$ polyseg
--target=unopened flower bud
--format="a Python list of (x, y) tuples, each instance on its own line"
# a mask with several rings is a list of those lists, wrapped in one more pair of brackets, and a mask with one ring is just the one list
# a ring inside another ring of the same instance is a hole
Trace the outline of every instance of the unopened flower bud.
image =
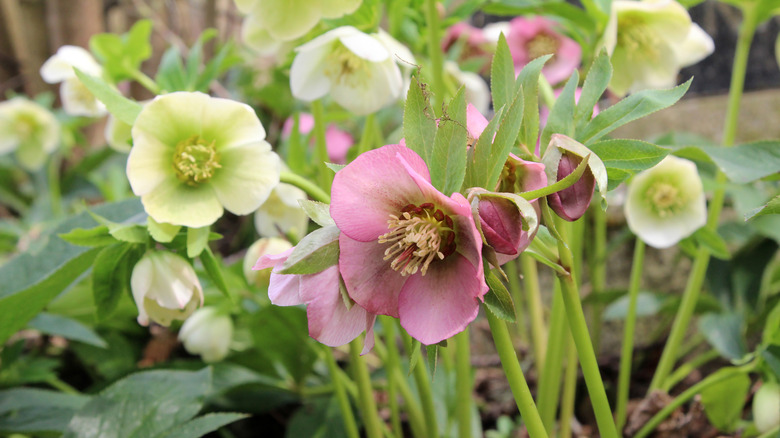
[(248, 283), (261, 289), (268, 289), (272, 267), (260, 270), (253, 270), (253, 267), (260, 257), (268, 255), (278, 254), (292, 248), (292, 244), (286, 240), (279, 238), (271, 237), (273, 238), (262, 238), (251, 245), (247, 251), (243, 263), (243, 272)]
[(763, 383), (756, 393), (753, 399), (752, 409), (755, 424), (760, 433), (766, 433), (780, 426), (780, 384), (768, 381)]
[(472, 208), (476, 220), (478, 220), (484, 241), (495, 250), (500, 265), (515, 258), (528, 247), (538, 228), (538, 219), (534, 208), (528, 201), (514, 194), (486, 192), (479, 189), (472, 189), (470, 196)]
[(183, 324), (178, 335), (186, 350), (191, 354), (196, 354), (201, 356), (204, 362), (218, 362), (225, 358), (228, 353), (233, 333), (233, 323), (230, 316), (219, 312), (215, 307), (205, 307), (194, 312)]
[(131, 276), (131, 286), (132, 294), (139, 312), (138, 321), (140, 325), (147, 326), (152, 321), (163, 326), (168, 326), (174, 320), (184, 320), (203, 304), (203, 292), (198, 278), (192, 266), (182, 257), (170, 252), (162, 251), (148, 252), (134, 267)]

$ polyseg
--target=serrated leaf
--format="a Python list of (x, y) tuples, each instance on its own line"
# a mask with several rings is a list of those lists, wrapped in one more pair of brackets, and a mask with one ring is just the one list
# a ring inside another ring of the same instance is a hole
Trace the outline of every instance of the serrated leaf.
[(486, 275), (486, 281), (490, 290), (485, 296), (485, 304), (490, 311), (500, 319), (510, 322), (516, 322), (516, 315), (513, 301), (509, 292), (501, 281), (492, 271), (488, 271), (488, 275)]
[(761, 141), (752, 143), (739, 145), (732, 147), (700, 147), (718, 166), (733, 183), (748, 183), (767, 176), (780, 173), (780, 141)]
[(107, 226), (103, 225), (99, 225), (99, 226), (88, 229), (81, 228), (75, 229), (67, 233), (59, 234), (58, 236), (65, 241), (74, 245), (93, 247), (98, 247), (110, 245), (118, 242), (118, 240), (110, 234)]
[(522, 128), (518, 136), (518, 141), (523, 144), (531, 150), (533, 150), (538, 139), (539, 129), (539, 116), (538, 87), (539, 77), (544, 64), (550, 59), (552, 55), (546, 55), (537, 58), (530, 62), (522, 69), (517, 78), (517, 84), (522, 88), (524, 109), (523, 113)]
[(492, 60), (491, 69), (491, 91), (494, 108), (501, 108), (510, 104), (514, 99), (518, 85), (515, 81), (515, 71), (513, 59), (505, 37), (502, 33), (499, 37), (495, 53)]
[(607, 170), (608, 182), (608, 190), (612, 190), (631, 176), (639, 172), (653, 167), (672, 151), (645, 141), (624, 139), (598, 141), (589, 146), (590, 150), (599, 156)]
[(436, 132), (436, 124), (427, 93), (416, 77), (412, 77), (411, 84), (408, 91), (404, 109), (403, 122), (403, 126), (404, 138), (407, 146), (421, 156), (426, 163), (430, 163)]
[(492, 146), (494, 135), (502, 116), (504, 108), (499, 108), (492, 119), (483, 131), (474, 146), (467, 151), (467, 163), (466, 174), (463, 187), (467, 188), (474, 187), (486, 187), (491, 164), (491, 158)]
[(594, 143), (607, 134), (625, 124), (670, 106), (677, 102), (685, 93), (691, 84), (691, 79), (683, 84), (668, 90), (644, 90), (631, 95), (612, 106), (601, 112), (587, 124), (582, 133), (578, 135), (577, 140), (586, 145)]
[(321, 202), (305, 199), (307, 200), (298, 200), (299, 204), (309, 218), (322, 227), (330, 226), (335, 224), (329, 213), (329, 205)]
[(129, 125), (133, 125), (138, 115), (142, 110), (142, 106), (138, 103), (126, 98), (113, 88), (100, 79), (82, 72), (78, 69), (74, 68), (76, 74), (79, 79), (95, 97), (105, 105), (108, 111), (118, 119)]
[[(490, 155), (487, 160), (488, 166), (488, 170), (485, 188), (494, 188), (498, 183), (499, 178), (511, 150), (515, 143), (523, 123), (524, 99), (523, 89), (521, 87), (516, 93), (515, 98), (505, 112), (501, 120), (490, 148)], [(484, 133), (479, 138), (486, 137)], [(490, 140), (489, 136), (486, 140)]]
[(776, 215), (780, 214), (780, 195), (777, 195), (766, 204), (751, 211), (745, 215), (745, 221), (750, 220), (754, 218), (766, 215)]
[(742, 316), (734, 313), (722, 314), (710, 313), (702, 316), (699, 320), (699, 330), (704, 336), (710, 345), (718, 351), (722, 356), (732, 360), (736, 360), (740, 359), (748, 352), (744, 338), (743, 331), (744, 322)]
[(612, 68), (609, 57), (606, 50), (602, 50), (594, 60), (586, 76), (576, 110), (575, 121), (576, 131), (575, 138), (581, 133), (587, 123), (591, 120), (593, 111), (599, 100), (607, 88), (612, 76)]
[(208, 244), (210, 233), (210, 226), (205, 226), (207, 227), (195, 228), (187, 227), (187, 256), (190, 258), (194, 258), (201, 254)]
[(279, 271), (280, 274), (311, 274), (320, 272), (325, 269), (338, 263), (339, 253), (339, 238), (340, 230), (335, 225), (321, 228), (309, 234), (300, 241), (283, 265)]
[(211, 413), (193, 419), (185, 423), (176, 426), (166, 433), (160, 435), (160, 438), (198, 438), (215, 431), (221, 427), (242, 419), (247, 418), (248, 414), (234, 413)]
[(126, 243), (119, 243), (105, 248), (98, 254), (93, 265), (92, 276), (92, 286), (93, 298), (95, 305), (96, 316), (99, 321), (105, 320), (115, 309), (118, 304), (124, 289), (125, 284), (124, 282), (125, 278), (121, 275), (123, 271), (119, 267), (128, 252), (132, 246)]
[(73, 341), (77, 341), (92, 345), (101, 348), (105, 348), (108, 344), (90, 328), (75, 320), (64, 316), (46, 313), (40, 313), (28, 323), (29, 327), (50, 335), (60, 336)]
[(540, 152), (542, 155), (553, 134), (562, 134), (573, 138), (575, 131), (574, 119), (575, 115), (575, 93), (579, 80), (578, 70), (574, 70), (550, 112), (547, 122), (542, 134), (540, 146)]
[(466, 104), (464, 92), (465, 88), (461, 87), (448, 106), (446, 113), (448, 118), (442, 117), (435, 135), (429, 166), (432, 185), (448, 196), (460, 189), (465, 177), (466, 167), (466, 151), (468, 134), (466, 128)]

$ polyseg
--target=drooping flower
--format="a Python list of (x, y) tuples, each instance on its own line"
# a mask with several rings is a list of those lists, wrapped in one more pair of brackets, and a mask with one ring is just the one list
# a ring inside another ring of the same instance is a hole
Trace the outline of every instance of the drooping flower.
[(472, 188), (469, 193), (473, 212), (485, 242), (496, 252), (498, 264), (503, 264), (514, 259), (529, 246), (538, 229), (538, 217), (533, 204), (522, 198), (512, 193), (501, 193), (491, 192), (478, 188)]
[(341, 231), (339, 267), (350, 297), (369, 312), (397, 317), (410, 335), (426, 344), (434, 344), (463, 330), (477, 315), (480, 300), (487, 291), (482, 265), (481, 253), (482, 243), (467, 201), (459, 192), (447, 197), (432, 186), (427, 165), (415, 152), (401, 145), (388, 145), (363, 154), (336, 174), (332, 188), (331, 216)]
[[(340, 164), (346, 164), (346, 159), (348, 151), (354, 144), (354, 140), (352, 136), (349, 132), (339, 129), (335, 124), (329, 124), (326, 129), (325, 136), (327, 151), (329, 160), (333, 163)], [(299, 132), (304, 135), (309, 134), (314, 126), (314, 119), (312, 115), (307, 113), (299, 113)], [(288, 137), (292, 131), (294, 122), (292, 118), (288, 118), (283, 125), (282, 137)], [(310, 140), (310, 145), (314, 145), (317, 140), (312, 137)]]
[(56, 150), (60, 139), (60, 125), (56, 118), (49, 110), (33, 101), (23, 97), (16, 97), (4, 102), (0, 102), (0, 155), (14, 152), (16, 158), (20, 165), (29, 170), (37, 170), (42, 166), (49, 154)]
[(243, 273), (248, 283), (262, 289), (268, 287), (271, 273), (271, 269), (259, 270), (253, 269), (254, 265), (261, 256), (279, 254), (293, 247), (291, 243), (284, 239), (276, 237), (266, 237), (260, 239), (255, 242), (248, 248), (243, 261)]
[(630, 181), (624, 211), (629, 228), (648, 245), (657, 248), (669, 248), (707, 223), (706, 202), (702, 184), (695, 164), (691, 161), (673, 156), (667, 156), (655, 166), (638, 174)]
[(290, 83), (293, 96), (304, 101), (313, 101), (329, 94), (334, 101), (348, 110), (358, 115), (370, 114), (398, 100), (403, 90), (403, 79), (395, 55), (397, 50), (385, 43), (375, 35), (368, 35), (350, 26), (343, 26), (330, 31), (297, 48), (297, 54), (293, 61), (290, 72)]
[(497, 41), (499, 33), (503, 32), (513, 58), (516, 74), (531, 61), (541, 56), (550, 54), (554, 55), (546, 64), (542, 70), (542, 74), (553, 85), (566, 79), (579, 67), (582, 49), (578, 43), (560, 32), (556, 22), (540, 16), (530, 18), (520, 17), (512, 19), (507, 25), (501, 24), (492, 26), (485, 34)]
[(603, 45), (611, 56), (613, 75), (609, 85), (610, 90), (618, 96), (648, 88), (663, 88), (675, 85), (680, 68), (697, 63), (714, 51), (714, 42), (697, 24), (693, 23), (686, 9), (675, 0), (647, 0), (639, 1), (617, 0), (612, 3), (612, 14), (605, 31)]
[(244, 215), (254, 212), (266, 199), (279, 181), (280, 160), (265, 140), (265, 131), (253, 110), (248, 105), (195, 92), (177, 92), (157, 97), (146, 105), (138, 116), (132, 129), (133, 145), (128, 158), (127, 175), (134, 193), (140, 196), (146, 212), (158, 222), (197, 228), (210, 225), (223, 215), (223, 208), (235, 214)]
[(77, 116), (98, 117), (106, 114), (106, 108), (86, 87), (76, 76), (74, 67), (87, 74), (98, 77), (102, 76), (102, 68), (88, 51), (78, 46), (65, 45), (59, 48), (57, 52), (46, 61), (40, 69), (40, 73), (44, 81), (51, 84), (61, 83), (60, 92), (63, 108), (67, 114)]
[(252, 20), (252, 25), (268, 33), (271, 38), (278, 41), (289, 41), (301, 37), (311, 30), (323, 18), (337, 18), (355, 11), (361, 4), (363, 0), (292, 0), (235, 0), (239, 10), (248, 14)]
[(192, 266), (183, 257), (167, 251), (151, 251), (140, 259), (134, 267), (131, 276), (131, 288), (133, 297), (139, 312), (138, 323), (146, 327), (151, 321), (167, 327), (174, 320), (184, 320), (203, 304), (203, 292), (198, 278)]
[(299, 238), (305, 235), (308, 222), (308, 217), (297, 201), (307, 199), (306, 192), (290, 184), (280, 183), (275, 186), (267, 200), (259, 207), (254, 216), (255, 227), (261, 237), (281, 237), (291, 234)]
[(488, 86), (484, 79), (479, 75), (473, 72), (462, 71), (455, 62), (446, 62), (444, 68), (446, 79), (452, 81), (456, 88), (464, 85), (464, 93), (466, 101), (477, 109), (481, 113), (486, 113), (489, 109), (490, 102), (491, 98)]
[(182, 325), (178, 335), (186, 350), (191, 354), (200, 355), (203, 361), (209, 363), (218, 362), (225, 358), (228, 354), (233, 333), (233, 322), (229, 315), (222, 313), (215, 307), (204, 307), (195, 311)]
[(309, 333), (311, 337), (324, 344), (333, 347), (343, 345), (353, 340), (362, 332), (366, 332), (363, 354), (370, 351), (374, 346), (373, 329), (376, 315), (369, 312), (358, 304), (352, 303), (348, 304), (341, 292), (339, 266), (335, 265), (317, 273), (303, 275), (278, 273), (294, 249), (292, 248), (280, 254), (262, 256), (257, 262), (253, 269), (258, 270), (273, 268), (270, 279), (269, 296), (272, 303), (279, 306), (306, 305)]

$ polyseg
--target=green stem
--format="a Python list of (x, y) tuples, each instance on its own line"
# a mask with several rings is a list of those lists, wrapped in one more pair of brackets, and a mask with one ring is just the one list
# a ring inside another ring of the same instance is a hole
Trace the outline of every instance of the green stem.
[(698, 356), (683, 364), (679, 367), (669, 376), (661, 389), (668, 393), (675, 385), (681, 381), (693, 371), (709, 361), (719, 358), (720, 356), (717, 350), (712, 349)]
[(542, 303), (539, 284), (538, 271), (536, 261), (529, 255), (523, 252), (520, 256), (521, 267), (524, 276), (523, 281), (526, 296), (528, 311), (531, 327), (532, 342), (537, 369), (542, 370), (545, 366), (545, 359), (547, 348), (547, 327), (544, 320), (544, 307)]
[(418, 391), (425, 419), (426, 431), (426, 436), (431, 437), (439, 437), (438, 424), (432, 390), (430, 383), (430, 379), (425, 363), (418, 363), (414, 368), (413, 374)]
[(50, 157), (47, 168), (47, 181), (52, 213), (53, 217), (60, 217), (63, 215), (61, 190), (60, 183), (60, 173), (59, 173), (61, 161), (59, 154), (55, 154)]
[[(593, 220), (593, 229), (592, 258), (589, 264), (591, 268), (591, 285), (592, 289), (591, 294), (595, 295), (603, 293), (606, 288), (606, 257), (607, 227), (606, 212), (597, 206), (591, 209)], [(598, 355), (601, 335), (603, 305), (596, 299), (591, 308), (591, 330), (594, 349)]]
[(323, 106), (321, 100), (315, 100), (311, 103), (311, 107), (314, 120), (315, 150), (315, 160), (319, 177), (320, 186), (328, 191), (332, 182), (332, 172), (325, 165), (329, 160), (327, 151), (326, 136), (325, 138), (326, 123)]
[(529, 335), (528, 328), (525, 322), (524, 301), (522, 291), (520, 285), (520, 277), (517, 270), (517, 260), (512, 260), (503, 265), (503, 268), (506, 272), (508, 283), (508, 287), (514, 302), (517, 332), (521, 342), (525, 344), (529, 339)]
[(539, 384), (537, 395), (540, 415), (547, 432), (552, 435), (554, 430), (556, 413), (560, 395), (561, 377), (567, 327), (565, 311), (560, 286), (560, 281), (555, 281), (551, 308), (548, 343), (543, 367), (538, 366)]
[(444, 100), (445, 86), (443, 72), (443, 55), (441, 45), (440, 25), (439, 12), (437, 6), (438, 0), (425, 0), (425, 9), (426, 21), (428, 32), (428, 53), (430, 60), (433, 79), (432, 89), (433, 87), (432, 107), (437, 115), (441, 110), (441, 105)]
[(470, 348), (469, 329), (467, 328), (462, 332), (455, 336), (456, 388), (456, 416), (458, 423), (459, 436), (462, 438), (471, 438), (471, 404), (473, 395), (472, 386), (473, 388), (472, 370), (470, 358)]
[(635, 244), (632, 266), (630, 277), (629, 296), (629, 303), (624, 328), (624, 333), (620, 363), (617, 396), (616, 421), (618, 430), (622, 430), (626, 420), (627, 406), (631, 373), (633, 346), (634, 348), (634, 335), (636, 320), (636, 310), (644, 260), (645, 249), (645, 245), (642, 240), (637, 238)]
[(377, 413), (377, 409), (368, 368), (363, 358), (360, 356), (361, 348), (358, 341), (354, 341), (349, 343), (350, 356), (353, 372), (353, 377), (357, 384), (360, 403), (360, 407), (367, 438), (383, 438), (382, 425)]
[(739, 367), (733, 367), (723, 368), (710, 375), (685, 391), (668, 404), (654, 416), (636, 433), (635, 438), (642, 438), (648, 435), (672, 413), (680, 406), (707, 388), (734, 376), (743, 373), (747, 373), (755, 367), (754, 363), (750, 363)]
[(160, 89), (156, 82), (148, 76), (139, 70), (135, 69), (130, 71), (134, 80), (135, 80), (145, 88), (155, 95), (162, 93)]
[(364, 127), (358, 149), (358, 155), (368, 151), (372, 148), (374, 136), (375, 113), (371, 113), (366, 116), (364, 123)]
[(521, 416), (531, 438), (544, 438), (548, 436), (540, 417), (513, 346), (506, 323), (499, 319), (488, 309), (485, 313), (487, 316), (494, 342)]
[(386, 359), (383, 360), (387, 376), (388, 386), (388, 401), (391, 413), (391, 423), (393, 432), (396, 438), (403, 438), (403, 433), (400, 418), (400, 410), (397, 398), (398, 383), (396, 375), (391, 368), (398, 368), (400, 363), (396, 341), (395, 324), (391, 322), (387, 323), (383, 318), (382, 323), (383, 332), (387, 349)]
[(576, 358), (576, 347), (570, 333), (567, 333), (566, 340), (566, 364), (561, 402), (560, 425), (560, 437), (566, 438), (571, 436), (571, 421), (574, 416), (574, 410), (576, 391), (578, 372), (578, 364)]
[[(575, 170), (565, 177), (552, 184), (536, 190), (518, 193), (518, 195), (529, 201), (548, 196), (549, 195), (563, 190), (572, 186), (580, 180), (585, 171), (588, 167), (588, 159), (583, 159)], [(588, 154), (585, 158), (589, 158)]]
[(47, 383), (54, 388), (64, 393), (74, 395), (80, 395), (81, 393), (70, 385), (55, 376), (51, 376), (46, 379), (46, 383)]
[[(652, 380), (648, 393), (663, 386), (678, 356), (677, 352), (693, 313), (698, 296), (703, 284), (710, 255), (708, 250), (700, 248), (697, 252), (694, 262), (692, 273), (683, 295), (682, 302), (675, 317), (671, 333), (665, 346), (658, 366)], [(739, 109), (743, 92), (749, 52), (758, 21), (757, 10), (754, 4), (744, 4), (743, 9), (744, 16), (740, 28), (732, 71), (726, 119), (724, 124), (723, 145), (727, 147), (733, 146), (737, 132)], [(707, 225), (712, 231), (716, 229), (725, 198), (725, 183), (727, 179), (723, 173), (719, 171), (716, 178), (717, 187), (709, 204), (709, 212)]]
[[(601, 436), (607, 438), (617, 438), (618, 434), (614, 423), (595, 354), (590, 338), (581, 303), (578, 288), (572, 275), (565, 276), (559, 274), (566, 313), (571, 332), (573, 336), (584, 377), (594, 411)], [(559, 240), (558, 247), (562, 265), (571, 272), (571, 268), (574, 264), (573, 256), (565, 241), (568, 229), (559, 222), (558, 231), (565, 240)], [(549, 208), (545, 204), (542, 208)]]
[(342, 381), (342, 375), (338, 372), (339, 368), (330, 348), (323, 347), (325, 359), (330, 373), (333, 386), (342, 416), (348, 438), (359, 438), (359, 432), (351, 406)]
[(318, 186), (305, 178), (291, 172), (282, 171), (280, 175), (280, 182), (281, 182), (293, 185), (305, 191), (310, 197), (319, 202), (328, 203), (330, 202), (330, 196)]

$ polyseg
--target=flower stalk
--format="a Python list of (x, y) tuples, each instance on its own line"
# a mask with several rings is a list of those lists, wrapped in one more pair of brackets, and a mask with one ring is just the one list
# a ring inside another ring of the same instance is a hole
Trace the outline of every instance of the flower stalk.
[(350, 358), (352, 366), (353, 378), (356, 382), (358, 386), (358, 396), (367, 438), (383, 438), (382, 424), (377, 413), (377, 408), (368, 368), (364, 360), (360, 355), (362, 347), (357, 340), (349, 343)]

